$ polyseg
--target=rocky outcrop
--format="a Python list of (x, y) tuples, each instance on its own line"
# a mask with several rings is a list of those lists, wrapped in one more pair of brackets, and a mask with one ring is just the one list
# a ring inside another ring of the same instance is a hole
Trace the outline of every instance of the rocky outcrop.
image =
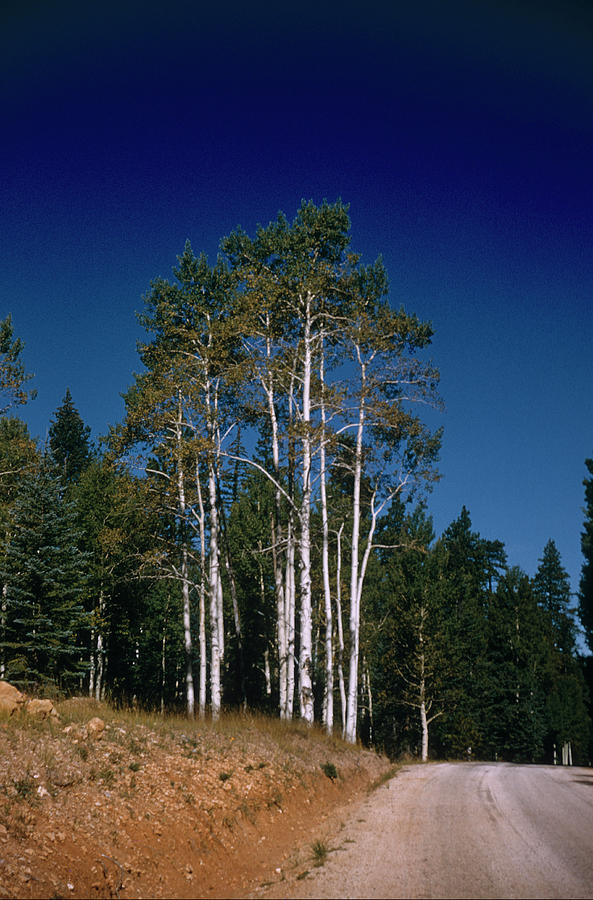
[(47, 699), (39, 699), (35, 698), (28, 701), (25, 705), (25, 710), (28, 715), (40, 719), (45, 719), (51, 717), (58, 718), (58, 714), (51, 700)]
[(85, 741), (92, 737), (96, 740), (101, 740), (106, 726), (103, 720), (98, 717), (92, 717), (88, 723), (82, 725), (70, 724), (63, 729), (63, 733), (68, 734), (74, 742)]
[(17, 688), (4, 680), (0, 680), (0, 714), (7, 716), (11, 716), (22, 709), (25, 703), (25, 697)]

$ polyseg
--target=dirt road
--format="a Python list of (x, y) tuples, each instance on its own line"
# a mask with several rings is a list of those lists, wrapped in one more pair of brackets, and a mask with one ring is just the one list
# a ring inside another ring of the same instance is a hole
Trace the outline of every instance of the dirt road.
[(501, 764), (443, 764), (407, 767), (363, 802), (329, 842), (331, 849), (323, 866), (315, 867), (312, 860), (257, 897), (276, 898), (593, 898), (593, 769)]

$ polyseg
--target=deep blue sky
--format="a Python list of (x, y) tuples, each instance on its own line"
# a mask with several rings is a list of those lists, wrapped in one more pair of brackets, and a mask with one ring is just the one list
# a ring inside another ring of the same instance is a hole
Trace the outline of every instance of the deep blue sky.
[(139, 365), (135, 347), (142, 333), (134, 317), (154, 276), (168, 277), (187, 237), (214, 261), (219, 239), (239, 224), (249, 232), (283, 210), (292, 220), (302, 198), (349, 202), (354, 246), (370, 262), (381, 252), (390, 276), (392, 301), (434, 323), (433, 358), (441, 368), (445, 434), (441, 466), (443, 477), (429, 503), (438, 533), (467, 505), (476, 531), (505, 542), (510, 561), (533, 575), (547, 539), (554, 537), (576, 590), (580, 573), (584, 459), (593, 454), (593, 10), (591, 2), (472, 2), (240, 4), (170, 3), (29, 3), (22, 0), (0, 13), (1, 167), (0, 317), (11, 311), (39, 397), (20, 413), (41, 439), (68, 386), (95, 438), (123, 417), (122, 393)]

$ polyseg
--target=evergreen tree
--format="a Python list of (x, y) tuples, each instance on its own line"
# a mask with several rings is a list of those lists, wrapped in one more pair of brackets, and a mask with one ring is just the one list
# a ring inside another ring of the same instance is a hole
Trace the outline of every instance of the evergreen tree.
[(559, 552), (551, 539), (546, 545), (539, 567), (533, 580), (533, 590), (544, 615), (543, 627), (547, 642), (547, 661), (543, 681), (546, 720), (545, 753), (547, 760), (552, 761), (555, 748), (558, 754), (561, 746), (570, 740), (574, 761), (587, 759), (590, 723), (586, 706), (587, 698), (583, 667), (576, 653), (576, 629), (572, 612), (569, 608), (571, 596), (569, 576), (562, 566)]
[(584, 479), (583, 484), (585, 488), (585, 512), (584, 529), (581, 535), (581, 548), (584, 559), (580, 582), (578, 613), (589, 649), (593, 654), (593, 458), (584, 460), (590, 476)]
[(482, 746), (485, 756), (518, 761), (535, 761), (542, 758), (545, 727), (544, 704), (544, 679), (546, 663), (547, 644), (542, 610), (538, 606), (528, 577), (517, 567), (512, 567), (500, 580), (495, 594), (491, 597), (487, 625), (488, 642), (486, 656), (486, 670), (483, 682), (482, 699), (484, 709)]
[[(429, 730), (431, 723), (444, 714), (449, 702), (449, 685), (451, 677), (446, 630), (444, 626), (443, 581), (442, 575), (445, 556), (441, 543), (431, 546), (434, 537), (432, 523), (423, 506), (419, 507), (398, 526), (397, 521), (403, 510), (403, 504), (396, 502), (381, 525), (379, 541), (386, 546), (380, 552), (380, 581), (369, 594), (373, 602), (372, 622), (367, 622), (365, 630), (369, 638), (374, 688), (375, 734), (380, 746), (392, 756), (411, 750), (418, 753), (424, 762), (429, 757)], [(371, 577), (379, 573), (371, 569)]]
[[(449, 686), (450, 703), (436, 726), (441, 753), (463, 756), (471, 746), (473, 753), (481, 746), (485, 733), (483, 692), (486, 684), (487, 636), (485, 625), (490, 595), (489, 588), (493, 563), (487, 552), (490, 546), (478, 533), (473, 531), (469, 511), (463, 506), (460, 516), (446, 529), (441, 538), (442, 548), (445, 555), (443, 575), (444, 613), (451, 674)], [(497, 558), (504, 552), (496, 541)]]
[(56, 412), (55, 417), (51, 422), (49, 430), (49, 445), (52, 458), (66, 484), (77, 481), (81, 473), (88, 465), (91, 459), (90, 440), (90, 428), (85, 425), (73, 402), (69, 388), (67, 388), (62, 404)]
[(6, 625), (2, 645), (6, 657), (6, 677), (20, 684), (40, 684), (50, 681), (65, 689), (73, 687), (86, 665), (81, 659), (81, 632), (88, 623), (81, 603), (85, 577), (86, 557), (78, 548), (80, 536), (76, 526), (74, 505), (64, 498), (63, 484), (45, 457), (37, 470), (26, 475), (21, 483), (12, 508), (10, 530), (1, 577), (6, 586)]
[(575, 628), (572, 614), (569, 608), (571, 597), (570, 579), (566, 570), (562, 567), (560, 554), (553, 540), (549, 540), (546, 545), (535, 576), (533, 580), (533, 587), (534, 593), (542, 609), (547, 613), (553, 632), (552, 638), (554, 647), (561, 652), (569, 655), (573, 653), (575, 646)]

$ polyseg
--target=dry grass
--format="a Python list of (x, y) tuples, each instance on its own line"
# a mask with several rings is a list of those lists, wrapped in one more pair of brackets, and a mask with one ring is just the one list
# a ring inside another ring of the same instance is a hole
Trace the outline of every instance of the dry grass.
[[(111, 857), (126, 865), (126, 884), (133, 896), (191, 896), (186, 847), (204, 871), (217, 872), (218, 852), (233, 853), (237, 873), (254, 865), (253, 844), (244, 842), (268, 828), (261, 851), (267, 858), (286, 830), (274, 831), (276, 817), (312, 829), (326, 821), (330, 807), (380, 777), (389, 767), (385, 759), (299, 723), (286, 723), (257, 714), (227, 713), (217, 722), (117, 708), (81, 697), (56, 702), (59, 719), (34, 720), (22, 713), (0, 723), (0, 852), (6, 862), (0, 874), (0, 896), (20, 898), (51, 895), (98, 896), (93, 884), (104, 875), (96, 860)], [(98, 715), (106, 724), (101, 740), (81, 737), (83, 725)], [(167, 861), (163, 884), (154, 885), (153, 852)], [(19, 861), (26, 850), (36, 864), (23, 868)], [(29, 867), (33, 873), (29, 881), (21, 880)], [(215, 878), (228, 877), (228, 865)], [(75, 859), (76, 874), (67, 874)], [(76, 883), (74, 894), (66, 885)]]

